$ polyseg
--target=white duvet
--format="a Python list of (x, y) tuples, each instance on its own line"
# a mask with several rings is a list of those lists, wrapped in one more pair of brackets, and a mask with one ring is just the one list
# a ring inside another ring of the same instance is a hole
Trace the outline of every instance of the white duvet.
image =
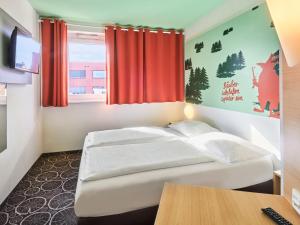
[(151, 142), (145, 143), (126, 144), (107, 146), (89, 148), (85, 153), (85, 167), (81, 174), (80, 179), (86, 181), (102, 179), (147, 171), (195, 164), (209, 162), (213, 161), (210, 157), (206, 156), (197, 148), (183, 140), (170, 137), (166, 138), (160, 139)]
[(83, 164), (81, 168), (80, 179), (84, 181), (103, 179), (148, 171), (203, 163), (217, 161), (224, 163), (236, 163), (242, 161), (254, 159), (270, 154), (247, 141), (232, 135), (220, 132), (209, 133), (196, 136), (183, 138), (165, 130), (165, 129), (157, 127), (138, 127), (134, 128), (128, 128), (95, 132), (89, 133), (86, 139), (82, 160)]
[(163, 137), (173, 137), (177, 136), (167, 131), (163, 128), (159, 127), (134, 127), (130, 128), (126, 128), (111, 130), (98, 131), (89, 133), (86, 140), (86, 147), (89, 148), (97, 146), (103, 146), (120, 145), (138, 143), (143, 143), (155, 140), (155, 139), (159, 139)]

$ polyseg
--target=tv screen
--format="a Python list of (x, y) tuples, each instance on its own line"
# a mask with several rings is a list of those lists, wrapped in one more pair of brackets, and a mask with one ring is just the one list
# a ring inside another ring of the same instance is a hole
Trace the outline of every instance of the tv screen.
[(17, 27), (16, 26), (11, 36), (10, 47), (10, 67), (19, 70), (27, 72), (39, 74), (40, 54), (40, 44), (29, 36), (30, 35), (27, 35), (23, 32)]

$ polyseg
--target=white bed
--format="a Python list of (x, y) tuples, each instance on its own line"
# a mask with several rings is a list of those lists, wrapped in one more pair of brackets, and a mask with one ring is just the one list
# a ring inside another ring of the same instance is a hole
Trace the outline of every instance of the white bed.
[[(170, 182), (210, 186), (224, 188), (237, 189), (254, 185), (265, 182), (272, 179), (274, 167), (273, 160), (273, 155), (269, 154), (243, 161), (230, 164), (218, 161), (211, 161), (183, 166), (179, 166), (168, 168), (157, 169), (135, 173), (121, 175), (103, 179), (96, 179), (88, 181), (80, 178), (83, 177), (84, 169), (86, 166), (86, 153), (89, 149), (92, 133), (86, 136), (80, 168), (75, 200), (75, 212), (78, 217), (98, 217), (123, 213), (158, 205), (163, 188), (164, 182)], [(163, 132), (180, 137), (183, 136), (172, 129), (164, 127)], [(119, 140), (109, 140), (99, 145), (106, 146), (113, 141)], [(139, 139), (132, 138), (135, 142), (139, 142)], [(141, 143), (146, 140), (140, 139)]]

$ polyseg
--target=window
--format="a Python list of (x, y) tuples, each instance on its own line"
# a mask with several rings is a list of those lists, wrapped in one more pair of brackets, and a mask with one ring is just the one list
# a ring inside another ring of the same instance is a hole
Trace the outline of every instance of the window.
[(69, 30), (68, 32), (69, 76), (69, 102), (79, 102), (102, 101), (106, 100), (106, 73), (105, 69), (106, 65), (105, 58), (106, 60), (106, 51), (104, 37), (104, 33)]
[(99, 71), (95, 70), (97, 71), (93, 71), (93, 78), (98, 78), (105, 79), (106, 77), (106, 71), (102, 70), (103, 71)]
[(106, 90), (104, 86), (100, 86), (102, 87), (93, 87), (93, 93), (96, 94), (106, 94)]
[(85, 78), (86, 76), (86, 71), (84, 70), (70, 70), (69, 73), (70, 79), (77, 78)]
[(77, 94), (85, 94), (86, 92), (86, 91), (85, 87), (70, 87), (69, 89), (69, 93), (72, 94), (76, 95)]

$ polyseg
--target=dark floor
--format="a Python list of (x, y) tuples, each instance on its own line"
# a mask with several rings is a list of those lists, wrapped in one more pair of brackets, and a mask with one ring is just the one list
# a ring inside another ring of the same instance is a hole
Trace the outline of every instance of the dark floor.
[(47, 225), (77, 225), (77, 218), (74, 213), (74, 200), (80, 161), (81, 151), (71, 151), (73, 152), (68, 152), (45, 154), (41, 156), (8, 197), (0, 206), (0, 225)]

